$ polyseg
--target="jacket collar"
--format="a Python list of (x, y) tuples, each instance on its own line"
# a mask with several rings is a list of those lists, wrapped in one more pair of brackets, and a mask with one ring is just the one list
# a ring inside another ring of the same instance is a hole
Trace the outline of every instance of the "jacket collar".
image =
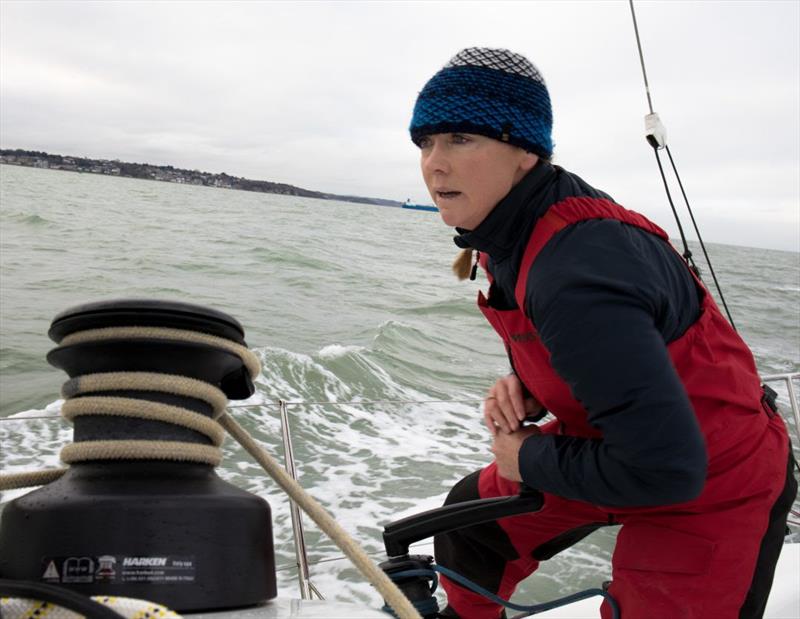
[(548, 201), (544, 199), (548, 192), (544, 191), (556, 174), (554, 166), (541, 159), (536, 165), (496, 206), (474, 230), (456, 229), (458, 235), (454, 237), (455, 244), (462, 248), (472, 248), (488, 254), (495, 261), (501, 261), (511, 255), (519, 240), (519, 235), (530, 229), (530, 221), (534, 221), (544, 213), (549, 205)]

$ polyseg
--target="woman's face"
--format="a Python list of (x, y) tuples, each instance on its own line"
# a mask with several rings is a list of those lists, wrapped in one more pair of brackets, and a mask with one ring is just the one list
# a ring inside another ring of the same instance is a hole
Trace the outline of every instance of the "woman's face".
[(537, 156), (522, 149), (481, 135), (458, 133), (442, 133), (423, 137), (420, 142), (422, 174), (430, 195), (438, 208), (443, 221), (450, 226), (472, 230), (476, 228), (501, 199), (505, 197), (514, 185), (532, 169), (538, 160)]

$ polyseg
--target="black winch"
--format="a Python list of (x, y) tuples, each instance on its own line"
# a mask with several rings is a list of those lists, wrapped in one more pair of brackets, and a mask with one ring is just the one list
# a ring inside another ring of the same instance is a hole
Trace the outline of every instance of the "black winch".
[[(383, 570), (412, 603), (423, 619), (434, 619), (440, 616), (437, 600), (433, 595), (437, 585), (436, 571), (442, 569), (433, 565), (433, 557), (426, 555), (409, 555), (409, 548), (412, 543), (440, 534), (501, 518), (538, 511), (543, 505), (543, 495), (538, 491), (524, 487), (519, 495), (480, 499), (447, 505), (410, 516), (388, 524), (384, 528), (383, 537), (388, 559), (379, 565)], [(383, 610), (396, 616), (387, 604)]]
[[(241, 607), (271, 599), (276, 595), (275, 566), (269, 503), (220, 479), (212, 468), (218, 460), (222, 431), (213, 419), (227, 398), (245, 399), (254, 393), (252, 364), (248, 365), (243, 329), (235, 319), (219, 311), (185, 303), (145, 300), (119, 300), (78, 306), (56, 316), (48, 333), (59, 346), (48, 354), (48, 361), (71, 376), (63, 391), (73, 416), (75, 442), (62, 452), (62, 458), (72, 464), (61, 478), (7, 504), (0, 520), (0, 578), (51, 583), (88, 595), (111, 595), (153, 600), (179, 611)], [(162, 409), (175, 411), (176, 420), (163, 418)]]

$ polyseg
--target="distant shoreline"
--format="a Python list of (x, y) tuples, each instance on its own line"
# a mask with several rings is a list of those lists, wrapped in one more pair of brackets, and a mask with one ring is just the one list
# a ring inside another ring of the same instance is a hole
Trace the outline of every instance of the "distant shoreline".
[(18, 149), (0, 149), (0, 164), (47, 169), (170, 182), (181, 184), (267, 193), (395, 207), (402, 207), (402, 202), (385, 199), (324, 193), (300, 188), (292, 185), (232, 176), (225, 173), (216, 174), (167, 166), (70, 156)]

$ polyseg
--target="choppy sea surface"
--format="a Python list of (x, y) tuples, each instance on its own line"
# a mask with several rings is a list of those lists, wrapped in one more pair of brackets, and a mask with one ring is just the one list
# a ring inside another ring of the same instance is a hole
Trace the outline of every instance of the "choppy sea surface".
[[(247, 343), (259, 355), (263, 368), (255, 396), (231, 409), (238, 420), (279, 459), (283, 457), (277, 399), (287, 400), (300, 481), (377, 560), (382, 560), (381, 527), (389, 521), (439, 505), (453, 482), (490, 461), (489, 440), (482, 425), (479, 400), (496, 378), (509, 370), (502, 346), (473, 304), (477, 289), (486, 282), (458, 282), (449, 271), (456, 248), (436, 213), (9, 166), (0, 166), (0, 469), (4, 472), (59, 465), (58, 450), (72, 438), (69, 426), (57, 417), (63, 373), (48, 366), (44, 356), (54, 345), (45, 334), (54, 315), (74, 305), (103, 299), (139, 297), (170, 299), (209, 305), (235, 316), (245, 327)], [(739, 330), (752, 349), (763, 375), (800, 370), (800, 253), (709, 244), (714, 266)], [(532, 603), (600, 584), (609, 577), (615, 529), (600, 531), (550, 561), (521, 587), (515, 599)], [(266, 498), (272, 505), (281, 596), (298, 597), (288, 500), (236, 444), (226, 441), (220, 476)], [(378, 596), (309, 520), (305, 521), (314, 583), (328, 598), (380, 606)], [(3, 503), (20, 494), (17, 490), (0, 495)], [(778, 383), (782, 403), (787, 404), (786, 389)], [(415, 551), (432, 554), (430, 544)]]

